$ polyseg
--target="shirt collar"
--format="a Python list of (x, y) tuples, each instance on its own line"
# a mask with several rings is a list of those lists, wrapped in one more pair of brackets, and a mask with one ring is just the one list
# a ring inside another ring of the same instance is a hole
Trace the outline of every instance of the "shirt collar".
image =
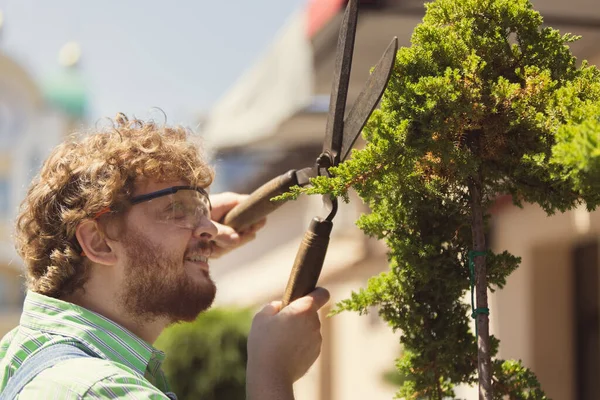
[(68, 337), (81, 343), (102, 358), (113, 361), (124, 363), (145, 376), (149, 362), (162, 364), (165, 357), (164, 353), (150, 345), (122, 326), (97, 313), (71, 303), (37, 293), (29, 291), (24, 302), (24, 308), (20, 323), (23, 326), (56, 335)]

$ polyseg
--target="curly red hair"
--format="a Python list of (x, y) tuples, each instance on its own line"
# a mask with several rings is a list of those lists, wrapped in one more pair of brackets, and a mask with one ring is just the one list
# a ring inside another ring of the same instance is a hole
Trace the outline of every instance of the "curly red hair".
[(103, 209), (124, 204), (133, 192), (135, 184), (148, 180), (160, 182), (182, 180), (191, 185), (206, 187), (211, 184), (214, 174), (197, 145), (190, 140), (190, 131), (182, 127), (170, 127), (136, 119), (130, 120), (123, 114), (118, 114), (113, 123), (113, 127), (97, 131), (81, 137), (73, 137), (56, 147), (43, 165), (39, 174), (32, 183), (24, 200), (21, 205), (16, 225), (16, 248), (25, 263), (28, 290), (54, 297), (67, 295), (82, 287), (88, 276), (88, 263), (81, 255), (81, 248), (75, 236), (76, 228), (81, 221), (94, 215)]

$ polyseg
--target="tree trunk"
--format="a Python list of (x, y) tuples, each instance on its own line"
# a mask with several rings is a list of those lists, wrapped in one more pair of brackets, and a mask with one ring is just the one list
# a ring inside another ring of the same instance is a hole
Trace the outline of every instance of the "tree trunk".
[[(478, 313), (476, 316), (478, 355), (479, 400), (492, 400), (492, 381), (491, 358), (489, 336), (489, 316), (486, 314)], [(482, 197), (482, 183), (481, 179), (474, 179), (469, 182), (468, 186), (471, 199), (471, 204), (472, 218), (471, 223), (473, 242), (473, 251), (478, 251), (482, 252), (486, 250), (485, 236), (483, 216)], [(475, 264), (475, 281), (476, 305), (477, 309), (488, 309), (486, 265), (486, 260), (484, 256), (477, 256), (474, 258)]]

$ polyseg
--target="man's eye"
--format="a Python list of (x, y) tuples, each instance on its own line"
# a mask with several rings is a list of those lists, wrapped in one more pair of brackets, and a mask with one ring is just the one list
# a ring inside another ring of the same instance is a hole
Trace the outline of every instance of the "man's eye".
[(173, 203), (169, 208), (169, 212), (170, 212), (173, 218), (181, 218), (185, 217), (186, 213), (185, 206), (179, 203)]

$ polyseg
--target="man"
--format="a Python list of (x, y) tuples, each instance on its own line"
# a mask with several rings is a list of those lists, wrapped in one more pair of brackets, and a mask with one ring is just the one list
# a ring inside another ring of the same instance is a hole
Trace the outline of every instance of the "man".
[[(165, 127), (128, 118), (119, 113), (114, 128), (60, 144), (45, 162), (38, 178), (32, 184), (18, 216), (16, 231), (17, 250), (25, 262), (28, 290), (20, 325), (0, 340), (0, 391), (4, 389), (27, 360), (44, 350), (61, 343), (74, 345), (91, 356), (68, 359), (40, 372), (17, 395), (20, 400), (49, 398), (72, 399), (120, 398), (161, 399), (173, 398), (160, 366), (165, 355), (151, 345), (169, 324), (193, 320), (212, 304), (216, 289), (210, 277), (208, 260), (252, 239), (264, 220), (240, 234), (217, 222), (244, 197), (230, 193), (209, 197), (205, 190), (212, 183), (213, 174), (196, 147), (189, 141), (185, 129)], [(319, 354), (321, 341), (318, 309), (328, 301), (329, 293), (323, 289), (319, 289), (282, 310), (279, 302), (268, 304), (254, 318), (248, 342), (247, 399), (293, 399), (292, 384), (308, 370)]]

